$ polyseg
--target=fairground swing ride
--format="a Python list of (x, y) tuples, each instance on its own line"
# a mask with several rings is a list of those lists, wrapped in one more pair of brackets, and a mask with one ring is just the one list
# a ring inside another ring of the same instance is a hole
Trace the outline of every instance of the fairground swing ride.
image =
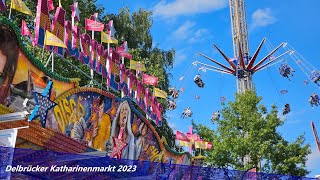
[[(320, 72), (299, 53), (291, 46), (287, 43), (283, 42), (273, 49), (269, 49), (271, 44), (265, 37), (260, 43), (253, 55), (251, 56), (249, 49), (248, 33), (246, 19), (246, 13), (244, 0), (229, 0), (230, 6), (230, 13), (232, 33), (234, 56), (232, 57), (227, 56), (215, 43), (213, 46), (222, 56), (228, 65), (225, 65), (210, 57), (200, 52), (199, 51), (198, 55), (214, 63), (214, 66), (197, 60), (192, 63), (195, 68), (189, 67), (185, 73), (190, 73), (193, 69), (198, 69), (198, 73), (194, 78), (194, 83), (200, 88), (204, 88), (205, 84), (199, 73), (200, 70), (206, 72), (207, 70), (217, 72), (223, 74), (228, 74), (236, 77), (237, 93), (243, 93), (249, 90), (254, 90), (253, 77), (254, 74), (277, 64), (277, 68), (280, 76), (289, 79), (295, 72), (286, 59), (290, 59), (298, 66), (308, 79), (303, 82), (306, 86), (310, 82), (320, 86)], [(320, 105), (320, 97), (315, 93), (310, 95), (308, 100), (312, 108), (316, 106)], [(175, 99), (179, 96), (177, 96), (182, 89), (186, 88), (181, 85), (181, 87), (171, 89), (169, 95)], [(181, 118), (187, 118), (192, 116), (192, 112), (190, 107), (186, 107), (182, 113)], [(291, 106), (287, 103), (283, 103), (282, 113), (284, 116), (291, 112)], [(264, 57), (258, 60), (258, 56), (264, 44), (267, 46), (268, 52)], [(220, 111), (217, 111), (212, 114), (211, 120), (213, 124), (215, 120), (220, 119)], [(320, 145), (313, 122), (312, 125), (312, 129), (315, 135), (317, 145), (320, 151)], [(250, 161), (250, 157), (247, 155), (244, 159), (245, 164)], [(288, 90), (282, 90), (277, 93), (284, 94), (288, 93)], [(186, 80), (186, 76), (182, 76), (180, 80)], [(174, 102), (174, 106), (171, 110), (175, 109), (176, 105), (174, 101), (168, 100)], [(197, 95), (196, 95), (195, 99), (197, 100), (201, 98)], [(221, 101), (225, 100), (225, 97), (220, 97)]]

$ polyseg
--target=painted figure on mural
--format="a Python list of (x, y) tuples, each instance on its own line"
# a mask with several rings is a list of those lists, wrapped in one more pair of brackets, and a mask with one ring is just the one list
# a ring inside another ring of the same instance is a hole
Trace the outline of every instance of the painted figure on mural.
[(135, 147), (134, 142), (134, 136), (132, 132), (131, 121), (132, 114), (131, 111), (129, 104), (127, 101), (122, 101), (117, 110), (116, 115), (112, 122), (110, 141), (111, 147), (113, 147), (113, 142), (112, 137), (114, 137), (118, 138), (122, 128), (124, 130), (122, 136), (123, 140), (129, 144), (123, 149), (122, 154), (122, 159), (134, 159), (134, 151)]
[(147, 125), (143, 122), (141, 122), (141, 125), (140, 123), (139, 128), (136, 142), (135, 143), (135, 159), (138, 159), (141, 153), (141, 151), (142, 151), (148, 148), (148, 144), (147, 139), (148, 130), (149, 130)]
[(15, 34), (12, 30), (5, 26), (1, 25), (0, 28), (0, 104), (6, 105), (7, 107), (8, 103), (8, 97), (10, 96), (12, 88), (11, 86), (17, 67), (18, 58), (19, 54), (19, 48), (17, 39)]
[(80, 142), (85, 142), (86, 133), (85, 133), (87, 129), (87, 124), (83, 116), (81, 115), (80, 110), (80, 103), (82, 103), (83, 98), (79, 94), (78, 98), (77, 105), (74, 107), (70, 116), (70, 120), (74, 123), (70, 133), (70, 137)]
[(110, 136), (110, 117), (109, 115), (105, 113), (105, 98), (102, 94), (98, 99), (98, 105), (97, 103), (98, 108), (98, 112), (93, 114), (92, 116), (91, 123), (92, 128), (89, 128), (90, 137), (88, 143), (88, 145), (98, 150), (106, 150), (106, 146), (105, 145), (108, 140), (109, 140)]
[[(50, 79), (46, 77), (39, 78), (31, 84), (36, 85), (36, 82), (44, 82), (42, 91), (39, 89), (29, 88), (30, 83), (27, 81), (20, 82), (19, 84), (12, 84), (16, 72), (18, 68), (19, 51), (19, 47), (16, 35), (12, 29), (6, 26), (2, 25), (0, 27), (0, 104), (7, 106), (16, 111), (24, 111), (22, 110), (32, 111), (36, 103), (35, 102), (32, 95), (31, 90), (41, 93), (46, 88), (47, 83)], [(50, 110), (47, 119), (47, 123), (51, 128), (58, 129), (53, 113), (53, 110)], [(22, 106), (24, 101), (27, 97), (29, 100), (26, 107)], [(55, 95), (55, 91), (51, 91), (54, 93), (53, 99)]]

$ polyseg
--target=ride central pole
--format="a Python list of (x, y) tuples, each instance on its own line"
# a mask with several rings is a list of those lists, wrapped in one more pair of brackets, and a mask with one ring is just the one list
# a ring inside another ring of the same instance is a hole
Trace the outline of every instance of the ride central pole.
[[(246, 67), (249, 61), (249, 50), (248, 35), (246, 19), (246, 12), (245, 7), (244, 0), (229, 0), (230, 8), (230, 13), (232, 32), (233, 43), (234, 55), (237, 59), (236, 81), (237, 85), (237, 93), (241, 94), (248, 90), (252, 90), (253, 88), (252, 77), (252, 73), (246, 70)], [(243, 165), (245, 166), (250, 163), (251, 159), (249, 155), (245, 155), (243, 158)], [(248, 139), (248, 132), (244, 132), (244, 137)], [(243, 64), (240, 63), (241, 60), (244, 60)]]
[(253, 89), (252, 78), (252, 73), (241, 67), (240, 67), (239, 63), (239, 59), (240, 57), (244, 57), (246, 58), (245, 65), (246, 66), (249, 60), (249, 50), (248, 35), (246, 19), (246, 12), (245, 7), (244, 0), (229, 0), (230, 2), (230, 13), (232, 32), (233, 45), (234, 53), (234, 57), (238, 57), (238, 65), (237, 70), (244, 71), (243, 72), (245, 76), (246, 77), (239, 77), (238, 71), (237, 71), (236, 75), (237, 91), (239, 93), (243, 93), (247, 90), (251, 90)]

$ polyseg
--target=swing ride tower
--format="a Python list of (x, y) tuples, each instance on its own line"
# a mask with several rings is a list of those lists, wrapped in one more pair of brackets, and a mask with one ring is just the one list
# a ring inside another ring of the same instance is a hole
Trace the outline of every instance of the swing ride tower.
[[(234, 54), (234, 58), (228, 57), (218, 46), (214, 44), (213, 46), (223, 57), (230, 66), (229, 67), (213, 59), (202, 53), (197, 53), (201, 56), (213, 62), (217, 67), (210, 65), (197, 61), (193, 63), (195, 65), (200, 64), (203, 66), (202, 70), (210, 70), (218, 72), (232, 75), (236, 77), (237, 91), (239, 93), (243, 93), (247, 90), (252, 90), (254, 87), (252, 79), (254, 73), (271, 66), (275, 64), (277, 60), (292, 50), (289, 50), (278, 56), (274, 58), (273, 54), (286, 43), (282, 43), (273, 50), (263, 58), (259, 62), (255, 64), (256, 60), (263, 45), (266, 40), (265, 38), (263, 39), (256, 50), (251, 58), (249, 48), (248, 35), (246, 19), (246, 12), (244, 0), (229, 0), (230, 8), (230, 13), (232, 33), (233, 46)], [(266, 60), (270, 60), (266, 63), (265, 62)]]
[[(237, 91), (239, 93), (243, 93), (246, 91), (254, 89), (253, 80), (253, 74), (259, 71), (276, 64), (279, 59), (286, 54), (291, 52), (291, 49), (285, 52), (276, 57), (272, 55), (286, 43), (282, 43), (270, 52), (259, 61), (255, 63), (261, 49), (266, 39), (264, 38), (261, 42), (256, 50), (251, 57), (250, 55), (249, 46), (247, 26), (246, 19), (246, 12), (244, 0), (229, 0), (232, 35), (234, 55), (234, 59), (229, 57), (215, 44), (212, 46), (219, 52), (229, 65), (229, 67), (221, 63), (214, 59), (209, 57), (205, 54), (199, 53), (198, 54), (214, 63), (217, 67), (210, 65), (197, 61), (192, 63), (195, 65), (199, 64), (203, 66), (203, 71), (207, 70), (211, 70), (216, 72), (228, 74), (232, 75), (236, 77)], [(250, 156), (246, 155), (243, 159), (244, 165), (248, 164), (251, 160)], [(244, 134), (247, 136), (247, 133)]]

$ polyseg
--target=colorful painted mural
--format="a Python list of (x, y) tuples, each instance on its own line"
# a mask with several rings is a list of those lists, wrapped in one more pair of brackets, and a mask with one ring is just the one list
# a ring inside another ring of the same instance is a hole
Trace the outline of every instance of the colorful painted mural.
[[(33, 109), (36, 104), (31, 92), (42, 93), (46, 87), (49, 81), (53, 81), (53, 88), (51, 92), (51, 100), (58, 104), (53, 109), (49, 110), (45, 127), (43, 127), (39, 124), (32, 124), (32, 128), (24, 130), (25, 134), (19, 134), (20, 138), (25, 138), (27, 133), (32, 134), (37, 129), (44, 133), (48, 128), (48, 138), (52, 141), (57, 141), (63, 137), (79, 143), (94, 150), (104, 151), (108, 156), (124, 159), (129, 159), (156, 162), (169, 162), (180, 164), (189, 164), (190, 158), (188, 153), (178, 153), (168, 147), (165, 140), (161, 138), (149, 120), (134, 106), (139, 107), (130, 97), (121, 98), (117, 97), (113, 94), (96, 88), (84, 87), (78, 87), (79, 79), (73, 79), (65, 78), (56, 73), (54, 73), (45, 68), (39, 60), (34, 58), (22, 42), (16, 26), (11, 22), (4, 18), (0, 18), (0, 113), (6, 113)], [(45, 148), (50, 149), (50, 144), (46, 143)], [(123, 144), (120, 148), (119, 142)], [(24, 103), (27, 99), (29, 103)], [(33, 139), (32, 143), (37, 143)], [(120, 152), (115, 152), (116, 148)], [(42, 143), (38, 146), (44, 146)]]
[[(122, 139), (127, 145), (126, 147), (122, 149), (121, 158), (146, 161), (158, 162), (167, 161), (167, 159), (175, 154), (166, 151), (162, 141), (149, 121), (135, 108), (133, 102), (128, 98), (119, 98), (110, 93), (94, 88), (83, 87), (73, 89), (62, 95), (55, 100), (58, 105), (54, 109), (55, 126), (56, 130), (78, 141), (82, 142), (95, 149), (105, 151), (111, 156), (114, 146), (113, 137)], [(188, 159), (186, 154), (173, 158), (175, 163), (188, 163)]]

